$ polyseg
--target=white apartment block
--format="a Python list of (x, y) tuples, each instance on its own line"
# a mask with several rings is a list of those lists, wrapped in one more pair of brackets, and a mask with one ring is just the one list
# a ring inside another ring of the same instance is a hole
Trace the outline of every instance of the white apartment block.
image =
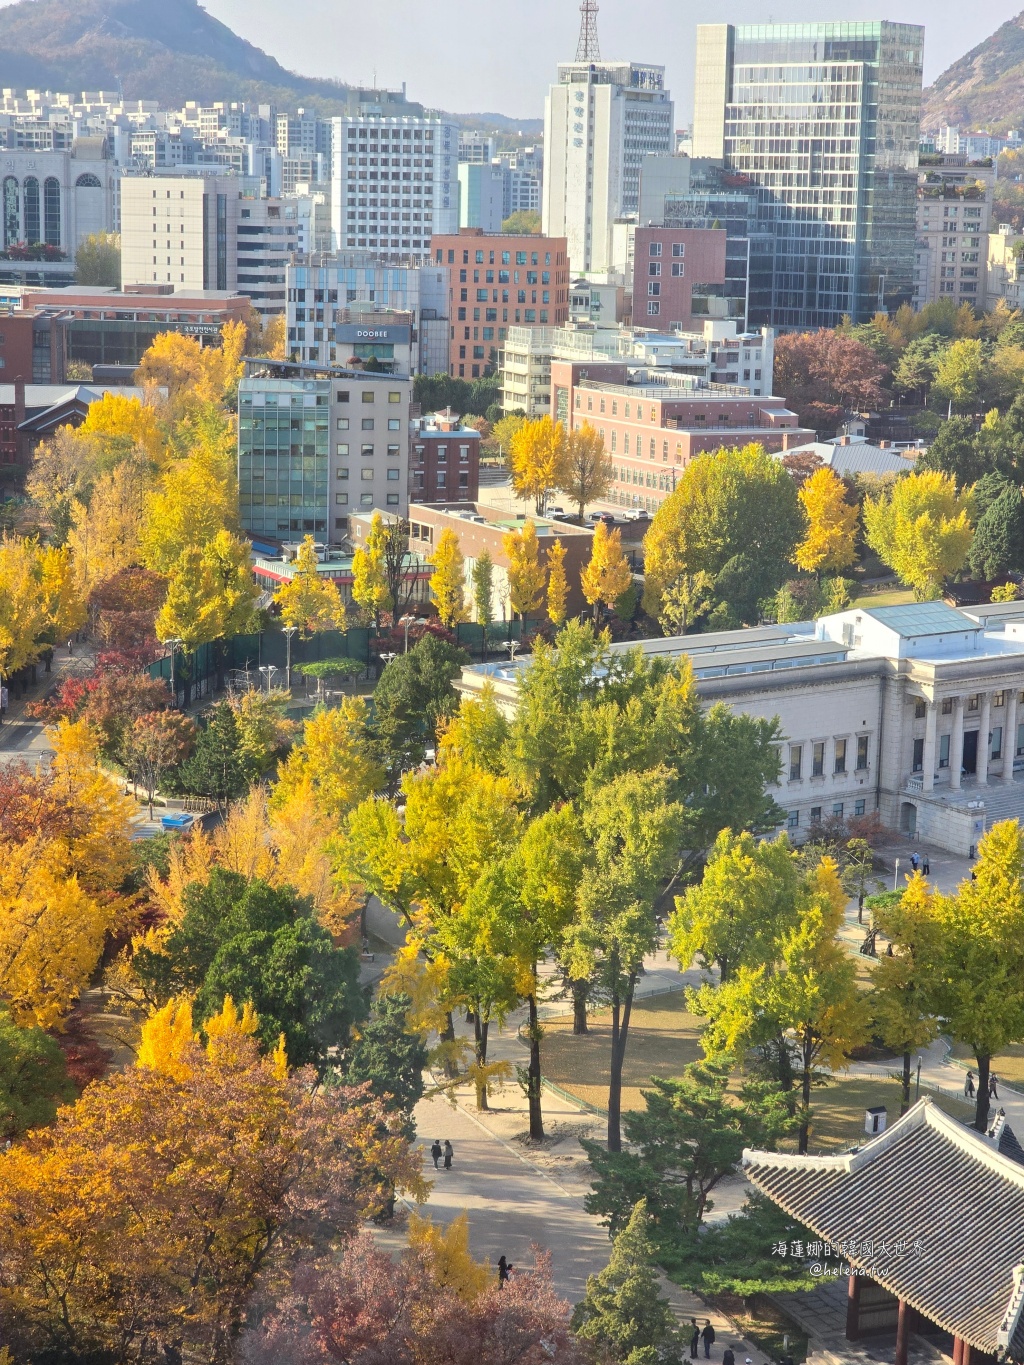
[(550, 87), (545, 103), (543, 199), (543, 233), (567, 238), (571, 269), (578, 274), (612, 270), (612, 228), (615, 220), (638, 213), (641, 163), (648, 153), (668, 153), (673, 147), (673, 104), (664, 87), (664, 67), (620, 62), (572, 63), (558, 64), (558, 82)]
[(248, 296), (258, 312), (284, 313), (286, 301), (286, 268), (293, 255), (310, 251), (313, 244), (315, 206), (311, 199), (268, 199), (251, 196), (248, 184), (239, 177), (210, 174), (123, 177), (121, 187), (122, 286), (171, 283), (176, 289), (212, 289), (236, 291)]
[(917, 309), (941, 298), (951, 298), (957, 306), (965, 302), (979, 308), (985, 307), (987, 236), (990, 226), (995, 175), (995, 166), (969, 162), (965, 156), (944, 155), (937, 163), (934, 159), (920, 168), (916, 218), (915, 280), (914, 304)]
[(331, 198), (332, 237), (334, 250), (367, 249), (386, 259), (429, 258), (431, 235), (450, 235), (458, 231), (458, 127), (430, 118), (369, 116), (333, 118)]
[[(877, 814), (884, 827), (967, 856), (992, 822), (1024, 815), (1024, 603), (1001, 604), (960, 611), (938, 601), (897, 607), (851, 610), (813, 622), (645, 641), (637, 646), (611, 645), (613, 653), (636, 646), (646, 655), (690, 656), (702, 705), (723, 702), (736, 712), (779, 720), (781, 736), (779, 780), (767, 789), (785, 813), (781, 826), (799, 843), (813, 827), (832, 817), (847, 821)], [(500, 705), (510, 712), (518, 702), (518, 679), (529, 660), (464, 669), (456, 687), (465, 695), (477, 695), (489, 681)]]

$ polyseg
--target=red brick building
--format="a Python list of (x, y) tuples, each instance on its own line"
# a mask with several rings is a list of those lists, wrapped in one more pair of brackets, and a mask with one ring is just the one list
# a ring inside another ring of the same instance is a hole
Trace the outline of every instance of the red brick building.
[(64, 384), (66, 377), (67, 345), (67, 323), (64, 318), (38, 315), (27, 311), (0, 313), (0, 383), (11, 383), (19, 379), (28, 384)]
[(411, 424), (409, 463), (410, 474), (409, 504), (446, 500), (474, 503), (479, 493), (479, 469), (480, 433), (472, 428), (463, 426), (459, 417), (448, 411), (413, 420)]
[(588, 423), (599, 431), (613, 465), (612, 503), (654, 511), (674, 489), (678, 474), (697, 454), (758, 441), (769, 452), (783, 451), (815, 439), (781, 398), (756, 396), (737, 386), (715, 384), (675, 374), (642, 373), (644, 382), (628, 382), (629, 371), (623, 362), (581, 363), (554, 359), (551, 366), (552, 414), (572, 431)]
[(568, 320), (570, 304), (570, 274), (566, 239), (533, 235), (485, 234), (482, 229), (467, 228), (454, 235), (431, 238), (432, 261), (450, 270), (450, 374), (467, 379), (478, 378), (495, 366), (509, 326), (560, 327)]
[(700, 229), (638, 226), (635, 231), (633, 290), (633, 324), (638, 327), (649, 327), (688, 331), (699, 330), (707, 316), (706, 311), (695, 318), (693, 311), (694, 287), (725, 284), (727, 232), (723, 229)]

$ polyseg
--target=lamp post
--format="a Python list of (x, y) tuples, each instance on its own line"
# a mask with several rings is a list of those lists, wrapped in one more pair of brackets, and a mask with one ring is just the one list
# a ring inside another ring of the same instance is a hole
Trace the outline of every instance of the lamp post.
[(923, 1057), (920, 1053), (917, 1058), (916, 1092), (915, 1096), (915, 1100), (920, 1099), (920, 1088), (921, 1072), (923, 1060)]
[(418, 624), (422, 623), (418, 618), (410, 614), (407, 614), (399, 619), (399, 624), (404, 627), (404, 653), (408, 653), (409, 647), (409, 629), (412, 624)]
[(382, 652), (380, 658), (384, 661), (385, 666), (393, 661), (400, 656), (393, 652)]
[(521, 642), (516, 640), (509, 640), (504, 642), (504, 646), (510, 650), (510, 663), (514, 663), (515, 652), (520, 646)]
[(286, 638), (286, 690), (290, 692), (291, 688), (291, 654), (292, 638), (298, 628), (293, 625), (282, 628)]
[(894, 891), (898, 890), (899, 859), (897, 857), (895, 861), (894, 880), (894, 884), (893, 889)]
[(177, 648), (183, 643), (181, 639), (177, 637), (171, 637), (164, 642), (166, 647), (170, 648), (170, 682), (172, 695), (171, 708), (176, 710), (177, 698), (176, 693), (175, 670), (175, 653)]
[(266, 676), (267, 682), (267, 692), (270, 693), (271, 689), (273, 675), (279, 671), (275, 666), (269, 665), (261, 665), (259, 671)]

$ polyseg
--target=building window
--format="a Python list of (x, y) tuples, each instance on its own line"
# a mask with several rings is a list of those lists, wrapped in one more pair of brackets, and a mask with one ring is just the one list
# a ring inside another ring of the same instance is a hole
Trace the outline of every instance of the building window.
[(399, 494), (395, 493), (387, 493), (387, 506), (398, 506), (400, 502)]
[(841, 802), (833, 803), (832, 812), (833, 817), (842, 820), (844, 815), (844, 804)]
[(361, 446), (361, 455), (365, 458), (372, 458), (374, 454), (374, 446), (371, 444), (365, 444)]
[(397, 468), (388, 468), (387, 473), (387, 477), (388, 481), (399, 481), (400, 475), (400, 470)]
[(948, 768), (949, 766), (951, 736), (947, 734), (940, 737), (939, 742), (939, 769)]
[(825, 743), (823, 742), (815, 742), (812, 747), (812, 777), (818, 777), (823, 776), (824, 771), (825, 751)]
[(925, 717), (926, 713), (926, 701), (918, 699), (915, 702), (915, 706), (914, 713), (915, 719), (921, 719)]
[(48, 177), (44, 182), (44, 243), (48, 245), (59, 247), (61, 243), (61, 190), (59, 182), (56, 178)]
[(990, 753), (990, 757), (995, 760), (1002, 756), (1002, 741), (1003, 729), (1000, 725), (991, 730)]
[(979, 710), (980, 702), (980, 694), (974, 694), (968, 698), (967, 709), (970, 712), (975, 712)]
[(660, 316), (660, 302), (654, 301), (649, 301), (647, 311), (649, 316)]
[(362, 493), (360, 497), (360, 504), (363, 506), (373, 506), (373, 492)]
[(360, 476), (362, 481), (372, 481), (374, 477), (374, 470), (370, 467), (364, 467), (361, 469)]
[(374, 418), (364, 418), (361, 422), (361, 429), (364, 431), (374, 431)]
[(791, 745), (789, 750), (790, 762), (790, 781), (801, 781), (802, 771), (802, 745)]
[(672, 245), (672, 255), (676, 258), (681, 258), (685, 256), (685, 242), (674, 242)]
[(402, 399), (402, 393), (399, 391), (389, 391), (388, 398), (388, 403), (395, 404), (401, 403)]
[(844, 774), (846, 771), (847, 739), (838, 739), (834, 741), (834, 774)]
[(799, 827), (799, 810), (793, 810), (788, 812), (787, 824), (787, 828), (791, 830), (795, 829)]
[(662, 253), (662, 243), (657, 241), (649, 243), (649, 254), (651, 258), (661, 257)]
[(913, 742), (913, 755), (912, 772), (918, 773), (923, 771), (923, 762), (924, 742), (923, 738), (916, 738)]
[(361, 402), (371, 404), (375, 402), (375, 395), (374, 391), (362, 391), (361, 396)]
[(401, 419), (388, 419), (388, 431), (401, 431)]
[(854, 817), (863, 817), (866, 812), (866, 804), (865, 799), (859, 799), (855, 801), (854, 808)]
[(857, 752), (856, 769), (860, 771), (868, 769), (868, 748), (869, 738), (866, 734), (857, 737)]
[(1005, 691), (999, 691), (994, 694), (992, 703), (993, 707), (1002, 707), (1005, 703)]
[(822, 821), (822, 807), (818, 806), (810, 808), (810, 824), (813, 826), (820, 825)]
[(654, 277), (661, 277), (661, 263), (658, 261), (652, 261), (649, 265), (649, 276)]
[(942, 700), (941, 707), (941, 713), (944, 715), (948, 715), (952, 713), (953, 709), (953, 698), (947, 698)]

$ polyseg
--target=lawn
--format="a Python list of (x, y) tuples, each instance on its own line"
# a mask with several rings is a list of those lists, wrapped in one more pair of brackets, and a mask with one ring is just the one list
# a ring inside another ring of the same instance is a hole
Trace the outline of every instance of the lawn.
[[(1008, 1046), (1005, 1051), (992, 1058), (991, 1069), (998, 1078), (1006, 1080), (1009, 1084), (1024, 1087), (1024, 1045), (1014, 1044)], [(952, 1057), (972, 1065), (976, 1071), (975, 1058), (969, 1048), (962, 1044), (953, 1044)]]
[(912, 589), (890, 589), (880, 592), (869, 592), (856, 597), (851, 604), (851, 608), (869, 608), (902, 605), (915, 602), (914, 595)]
[[(890, 1124), (900, 1115), (901, 1087), (898, 1082), (879, 1077), (847, 1076), (812, 1091), (812, 1126), (810, 1140), (810, 1151), (827, 1152), (841, 1151), (868, 1139), (864, 1127), (865, 1109), (881, 1105), (886, 1106)], [(953, 1098), (923, 1089), (921, 1093), (935, 1102), (947, 1113), (961, 1120), (973, 1118), (973, 1109)], [(796, 1149), (796, 1138), (785, 1146)], [(916, 1097), (912, 1087), (911, 1102)]]
[[(634, 1005), (623, 1072), (622, 1110), (644, 1108), (640, 1091), (652, 1075), (667, 1079), (681, 1075), (684, 1065), (703, 1056), (698, 1039), (705, 1022), (686, 1011), (684, 992), (678, 991)], [(546, 1023), (541, 1052), (544, 1077), (585, 1101), (602, 1109), (606, 1106), (610, 1075), (611, 1013), (604, 1010), (591, 1016), (588, 1035), (573, 1036), (571, 1020)]]

